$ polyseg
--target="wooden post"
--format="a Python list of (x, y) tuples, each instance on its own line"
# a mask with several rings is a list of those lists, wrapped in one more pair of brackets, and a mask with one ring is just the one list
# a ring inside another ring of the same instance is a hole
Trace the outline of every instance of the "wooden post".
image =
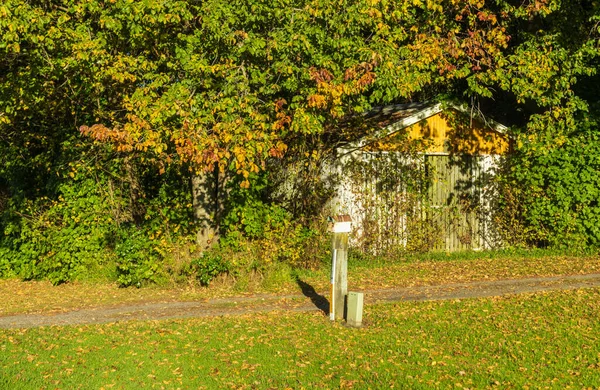
[(334, 217), (334, 222), (331, 231), (333, 232), (332, 243), (332, 265), (331, 288), (330, 311), (330, 320), (343, 319), (345, 315), (345, 304), (348, 286), (347, 279), (347, 266), (348, 244), (349, 235), (351, 224), (351, 220), (349, 216), (345, 215)]

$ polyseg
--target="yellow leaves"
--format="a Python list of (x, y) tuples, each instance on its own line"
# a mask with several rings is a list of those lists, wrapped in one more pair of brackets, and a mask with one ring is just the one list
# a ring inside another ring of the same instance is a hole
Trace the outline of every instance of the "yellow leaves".
[(238, 146), (236, 146), (233, 148), (233, 152), (236, 163), (243, 164), (246, 159), (246, 153), (244, 149)]
[(371, 8), (366, 11), (370, 18), (375, 19), (381, 19), (383, 15), (382, 14), (377, 8)]
[(222, 136), (223, 142), (228, 143), (232, 140), (233, 137), (231, 133), (229, 132), (225, 132)]
[(10, 119), (6, 117), (4, 113), (0, 113), (0, 124), (9, 124), (11, 123)]
[(124, 69), (116, 68), (118, 69), (113, 69), (108, 72), (111, 77), (112, 80), (122, 83), (126, 82), (135, 82), (138, 78), (133, 74), (123, 70)]
[(468, 0), (468, 4), (474, 7), (479, 9), (484, 7), (485, 3), (485, 0)]
[(431, 10), (435, 12), (439, 12), (442, 13), (444, 9), (443, 8), (439, 1), (429, 0), (427, 0), (427, 9)]
[(318, 108), (323, 108), (327, 106), (327, 102), (325, 96), (324, 96), (320, 94), (313, 94), (308, 97), (308, 105), (309, 107)]
[(245, 40), (246, 39), (249, 37), (248, 33), (242, 30), (237, 30), (239, 31), (235, 31), (234, 34), (235, 35)]
[(116, 150), (119, 152), (129, 152), (133, 151), (133, 147), (129, 145), (119, 144), (116, 145)]

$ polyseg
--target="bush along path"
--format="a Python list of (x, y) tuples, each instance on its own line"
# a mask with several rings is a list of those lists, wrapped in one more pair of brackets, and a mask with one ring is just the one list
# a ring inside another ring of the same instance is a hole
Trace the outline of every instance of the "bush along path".
[[(328, 299), (305, 282), (297, 280), (303, 294), (277, 295), (264, 294), (252, 296), (220, 298), (198, 301), (152, 302), (94, 307), (58, 313), (24, 314), (0, 316), (0, 328), (27, 328), (45, 326), (61, 326), (116, 322), (132, 320), (159, 320), (246, 314), (253, 312), (286, 311), (321, 311), (327, 314), (329, 307)], [(364, 290), (366, 304), (374, 304), (382, 302), (440, 300), (478, 298), (515, 294), (600, 287), (600, 272), (591, 274), (554, 276), (482, 281), (403, 288)]]

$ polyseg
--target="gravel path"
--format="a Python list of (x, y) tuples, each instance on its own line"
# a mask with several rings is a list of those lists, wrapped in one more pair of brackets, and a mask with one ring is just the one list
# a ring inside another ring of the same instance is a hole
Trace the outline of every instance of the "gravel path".
[[(262, 295), (251, 297), (226, 298), (197, 302), (160, 302), (124, 305), (75, 310), (70, 312), (43, 314), (21, 314), (0, 317), (0, 328), (23, 328), (104, 323), (134, 320), (156, 320), (239, 315), (254, 312), (283, 311), (328, 311), (328, 302), (324, 294), (320, 294), (306, 284), (301, 284), (303, 294), (282, 296), (272, 295)], [(440, 300), (476, 298), (547, 291), (600, 287), (600, 273), (594, 274), (541, 277), (493, 281), (481, 281), (457, 284), (365, 291), (365, 305), (380, 302)]]

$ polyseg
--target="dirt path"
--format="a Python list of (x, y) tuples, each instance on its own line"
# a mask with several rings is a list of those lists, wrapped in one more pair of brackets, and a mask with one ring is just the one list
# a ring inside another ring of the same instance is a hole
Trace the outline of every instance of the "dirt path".
[[(158, 302), (112, 306), (104, 306), (88, 309), (83, 309), (60, 313), (40, 314), (21, 314), (0, 317), (0, 328), (22, 328), (103, 323), (133, 320), (156, 320), (237, 315), (255, 312), (282, 311), (328, 311), (328, 302), (324, 294), (319, 294), (309, 285), (300, 283), (303, 294), (282, 296), (272, 295), (260, 295), (252, 297), (225, 298), (191, 302)], [(440, 300), (474, 298), (557, 290), (565, 290), (596, 287), (600, 287), (600, 272), (595, 274), (543, 277), (490, 281), (480, 281), (467, 283), (392, 289), (364, 291), (366, 305), (380, 302)]]

